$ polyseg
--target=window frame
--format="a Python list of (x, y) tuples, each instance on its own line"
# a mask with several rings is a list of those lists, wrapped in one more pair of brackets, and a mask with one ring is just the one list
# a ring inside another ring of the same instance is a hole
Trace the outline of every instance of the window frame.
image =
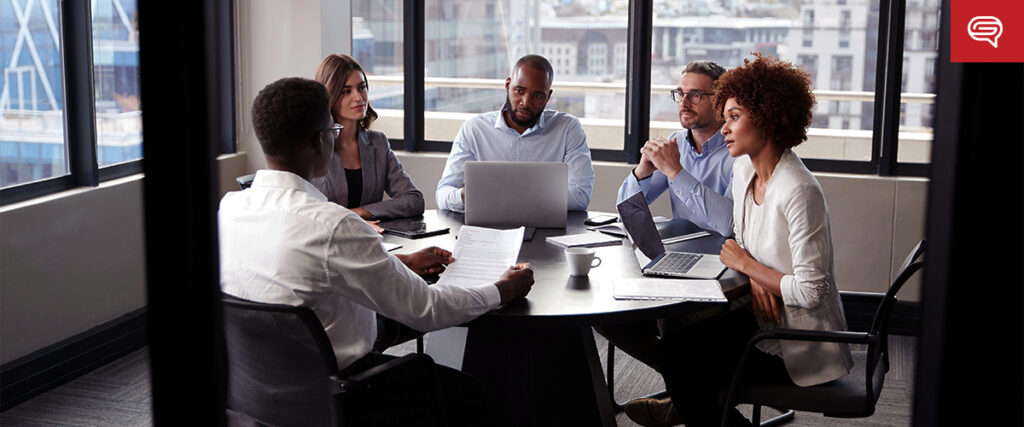
[[(61, 36), (58, 54), (61, 58), (64, 104), (63, 120), (68, 172), (63, 175), (15, 185), (0, 189), (0, 207), (80, 187), (96, 187), (103, 182), (144, 172), (145, 138), (143, 142), (143, 157), (128, 161), (99, 166), (94, 91), (94, 65), (91, 6), (89, 0), (61, 0), (58, 5)], [(221, 89), (225, 101), (219, 107), (219, 115), (231, 124), (219, 133), (219, 154), (235, 153), (235, 122), (234, 85), (225, 85)], [(234, 19), (224, 19), (226, 25), (221, 28), (229, 43), (228, 49), (234, 49)], [(226, 55), (218, 60), (227, 62), (226, 73), (234, 74), (234, 55)], [(234, 0), (227, 4), (230, 18), (234, 12)]]
[[(832, 172), (884, 176), (929, 176), (930, 163), (901, 163), (897, 161), (899, 125), (899, 112), (904, 45), (906, 12), (905, 2), (898, 0), (880, 0), (877, 41), (875, 99), (873, 103), (874, 127), (872, 134), (871, 160), (863, 161), (808, 158), (803, 160), (809, 169), (818, 172)], [(624, 145), (622, 150), (591, 149), (593, 160), (636, 164), (640, 158), (640, 149), (649, 137), (651, 48), (651, 35), (653, 31), (653, 0), (631, 0), (629, 4), (628, 31)], [(424, 20), (425, 2), (414, 0), (403, 0), (403, 44), (405, 68), (404, 138), (391, 138), (392, 148), (415, 152), (450, 152), (452, 141), (424, 140)]]

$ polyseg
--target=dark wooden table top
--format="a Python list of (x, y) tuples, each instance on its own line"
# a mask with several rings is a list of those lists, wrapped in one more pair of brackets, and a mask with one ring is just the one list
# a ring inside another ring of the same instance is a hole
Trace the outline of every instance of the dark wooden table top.
[[(708, 307), (716, 303), (668, 301), (617, 300), (613, 298), (613, 281), (618, 278), (643, 278), (629, 239), (623, 239), (622, 244), (595, 248), (597, 256), (602, 259), (601, 264), (591, 270), (588, 277), (574, 277), (570, 276), (562, 247), (546, 242), (546, 237), (590, 232), (582, 222), (589, 216), (600, 212), (569, 212), (567, 228), (563, 229), (537, 228), (532, 239), (523, 242), (518, 261), (530, 263), (534, 271), (535, 284), (526, 299), (507, 304), (474, 322), (494, 321), (528, 327), (557, 326), (579, 326), (630, 322), (658, 318)], [(456, 237), (463, 223), (463, 214), (441, 210), (427, 210), (422, 219), (431, 226), (450, 226), (450, 233), (417, 239), (410, 239), (384, 234), (385, 242), (402, 244), (396, 253), (410, 253), (426, 247), (435, 246), (450, 250), (455, 246)], [(666, 246), (670, 250), (718, 254), (725, 239), (718, 234)], [(728, 269), (719, 279), (724, 292), (730, 300), (749, 293), (749, 281), (745, 276)]]

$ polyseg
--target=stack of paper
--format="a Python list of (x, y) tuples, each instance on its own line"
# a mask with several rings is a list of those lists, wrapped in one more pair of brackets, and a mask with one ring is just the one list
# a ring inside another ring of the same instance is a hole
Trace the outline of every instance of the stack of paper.
[[(667, 245), (710, 235), (712, 233), (702, 230), (691, 233), (680, 235), (665, 237), (662, 238), (662, 244)], [(627, 233), (624, 231), (623, 224), (619, 223), (600, 226), (586, 228), (592, 231), (598, 231), (612, 236), (627, 237)]]
[(452, 252), (455, 262), (449, 264), (436, 283), (464, 287), (471, 287), (494, 282), (517, 261), (523, 239), (525, 229), (521, 227), (509, 230), (501, 230), (470, 226), (462, 226), (457, 237), (456, 244)]
[(718, 281), (712, 280), (657, 279), (653, 278), (636, 278), (632, 279), (618, 279), (613, 282), (615, 299), (632, 300), (661, 300), (665, 299), (689, 301), (714, 302), (727, 302)]
[(557, 236), (550, 236), (546, 238), (547, 242), (564, 248), (573, 247), (595, 247), (616, 245), (620, 245), (622, 241), (621, 237), (611, 236), (600, 233), (584, 233), (580, 234)]

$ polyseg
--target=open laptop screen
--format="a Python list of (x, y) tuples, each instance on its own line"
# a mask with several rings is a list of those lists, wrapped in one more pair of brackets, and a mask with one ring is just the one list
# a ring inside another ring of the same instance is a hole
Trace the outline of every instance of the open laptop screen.
[(647, 258), (653, 259), (663, 254), (665, 249), (647, 203), (642, 192), (637, 192), (617, 205), (617, 209), (625, 230), (633, 242)]

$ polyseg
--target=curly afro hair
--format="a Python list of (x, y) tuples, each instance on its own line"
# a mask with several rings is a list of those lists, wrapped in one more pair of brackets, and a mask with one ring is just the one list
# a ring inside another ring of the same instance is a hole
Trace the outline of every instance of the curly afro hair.
[(768, 56), (763, 56), (759, 53), (753, 53), (755, 60), (744, 59), (744, 64), (726, 72), (716, 83), (715, 109), (721, 113), (728, 99), (735, 98), (736, 102), (749, 112), (754, 123), (767, 139), (786, 149), (795, 147), (807, 139), (806, 130), (813, 121), (813, 108), (816, 102), (811, 87), (810, 75), (790, 63)]
[(270, 155), (285, 155), (297, 152), (299, 148), (316, 137), (330, 116), (329, 99), (326, 88), (318, 82), (303, 78), (293, 77), (278, 80), (264, 87), (257, 95), (253, 103), (251, 115), (255, 133), (265, 154)]

